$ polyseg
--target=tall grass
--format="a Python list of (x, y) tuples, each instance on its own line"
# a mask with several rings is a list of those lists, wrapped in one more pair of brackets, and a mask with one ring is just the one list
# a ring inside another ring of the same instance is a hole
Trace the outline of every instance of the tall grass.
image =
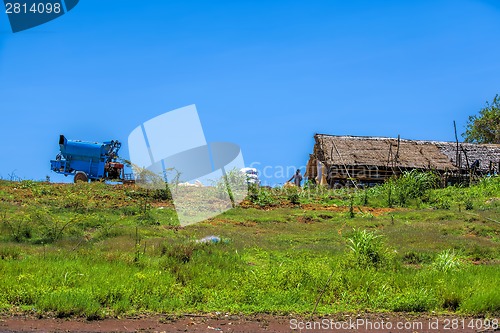
[(422, 199), (427, 194), (429, 190), (439, 187), (439, 176), (432, 172), (422, 172), (415, 170), (410, 171), (406, 171), (399, 177), (391, 179), (384, 184), (387, 192), (392, 194), (399, 205), (406, 206), (411, 199)]
[(0, 303), (5, 307), (17, 306), (39, 314), (52, 313), (60, 317), (76, 315), (97, 318), (114, 315), (148, 312), (167, 312), (172, 313), (220, 311), (238, 313), (307, 313), (312, 311), (318, 293), (330, 276), (333, 268), (334, 273), (318, 307), (318, 313), (329, 313), (359, 310), (420, 312), (453, 310), (468, 315), (492, 315), (500, 313), (496, 283), (500, 277), (498, 268), (490, 266), (468, 266), (456, 271), (438, 271), (430, 267), (418, 270), (403, 268), (399, 270), (346, 268), (340, 264), (339, 258), (317, 258), (289, 253), (268, 252), (268, 260), (261, 264), (248, 265), (246, 260), (255, 255), (250, 251), (240, 254), (223, 247), (203, 247), (188, 262), (148, 259), (139, 265), (121, 261), (113, 262), (94, 260), (89, 256), (80, 256), (69, 259), (59, 255), (48, 257), (44, 260), (0, 261), (4, 277), (0, 286)]
[(385, 258), (386, 251), (381, 240), (381, 236), (369, 231), (365, 230), (354, 229), (351, 235), (347, 237), (348, 247), (350, 250), (354, 261), (360, 268), (375, 267), (380, 267)]
[(438, 270), (440, 271), (447, 272), (453, 270), (457, 270), (461, 265), (458, 255), (454, 250), (446, 249), (448, 250), (443, 251), (438, 254), (436, 259), (434, 263), (434, 267)]

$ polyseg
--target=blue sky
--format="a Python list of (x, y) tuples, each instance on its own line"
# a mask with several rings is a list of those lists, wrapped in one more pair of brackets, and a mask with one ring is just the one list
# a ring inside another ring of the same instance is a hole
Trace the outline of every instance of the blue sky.
[[(279, 175), (279, 166), (299, 166), (305, 164), (314, 144), (313, 135), (318, 133), (401, 137), (411, 139), (454, 140), (453, 120), (457, 121), (459, 132), (463, 132), (468, 115), (477, 113), (500, 89), (500, 2), (492, 0), (416, 1), (168, 1), (161, 0), (138, 1), (82, 0), (74, 9), (62, 17), (33, 29), (12, 34), (5, 12), (0, 12), (0, 177), (7, 178), (13, 173), (22, 178), (63, 180), (49, 170), (49, 162), (58, 152), (58, 134), (65, 134), (68, 138), (95, 141), (117, 139), (126, 142), (129, 133), (141, 123), (162, 113), (196, 103), (208, 142), (226, 141), (240, 144), (247, 166), (255, 162), (275, 167), (267, 175), (278, 175), (264, 180), (269, 183), (281, 183), (287, 180)], [(121, 155), (128, 156), (126, 144)]]

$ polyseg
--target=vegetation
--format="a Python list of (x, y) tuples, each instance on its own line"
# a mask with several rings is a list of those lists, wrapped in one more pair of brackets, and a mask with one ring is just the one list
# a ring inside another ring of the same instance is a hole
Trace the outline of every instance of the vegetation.
[[(228, 312), (233, 313), (312, 313), (321, 291), (321, 297), (315, 312), (319, 314), (360, 311), (381, 312), (390, 311), (455, 313), (479, 316), (498, 316), (500, 312), (500, 292), (497, 286), (500, 276), (500, 177), (485, 178), (474, 186), (437, 189), (433, 174), (407, 173), (401, 178), (367, 190), (342, 189), (332, 190), (318, 186), (304, 188), (252, 188), (247, 199), (238, 206), (213, 219), (185, 227), (179, 226), (173, 205), (165, 191), (128, 186), (110, 186), (100, 183), (56, 184), (28, 181), (0, 181), (0, 310), (6, 312), (23, 312), (37, 315), (84, 316), (90, 319), (144, 313)], [(208, 235), (220, 236), (220, 242), (197, 242)]]
[(486, 106), (479, 111), (479, 115), (474, 115), (469, 117), (465, 133), (463, 135), (466, 142), (487, 143), (493, 143), (500, 144), (500, 96), (496, 95), (494, 98), (492, 103), (486, 102)]
[(402, 206), (406, 206), (409, 200), (422, 199), (427, 200), (426, 195), (428, 194), (429, 190), (437, 188), (439, 184), (439, 177), (433, 172), (420, 172), (416, 170), (413, 170), (408, 172), (404, 172), (400, 177), (391, 179), (387, 182), (384, 185), (388, 195), (387, 203), (390, 207), (395, 202)]

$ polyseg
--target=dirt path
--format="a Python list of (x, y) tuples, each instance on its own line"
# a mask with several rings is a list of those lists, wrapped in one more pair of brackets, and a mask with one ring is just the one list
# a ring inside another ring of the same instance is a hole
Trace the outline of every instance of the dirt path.
[(39, 319), (32, 317), (21, 316), (1, 317), (0, 322), (0, 332), (145, 332), (198, 332), (217, 333), (230, 332), (239, 333), (270, 332), (280, 333), (285, 332), (307, 332), (311, 333), (332, 332), (417, 333), (460, 332), (499, 332), (498, 325), (484, 319), (480, 319), (442, 316), (438, 317), (427, 316), (379, 315), (370, 314), (361, 316), (339, 315), (329, 318), (316, 318), (311, 321), (303, 318), (293, 317), (282, 317), (263, 315), (242, 317), (238, 316), (223, 316), (219, 317), (205, 316), (186, 316), (172, 320), (164, 316), (150, 316), (122, 319), (107, 319), (95, 321), (88, 321), (84, 319), (61, 319), (51, 318)]

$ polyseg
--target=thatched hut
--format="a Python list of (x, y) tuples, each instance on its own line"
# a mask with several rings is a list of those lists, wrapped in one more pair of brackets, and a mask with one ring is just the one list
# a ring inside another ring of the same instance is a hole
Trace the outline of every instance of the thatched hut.
[(423, 141), (395, 138), (373, 137), (339, 136), (320, 134), (314, 136), (315, 141), (314, 150), (310, 157), (307, 167), (306, 176), (321, 183), (326, 183), (333, 187), (337, 185), (343, 186), (356, 183), (370, 185), (380, 183), (388, 178), (413, 169), (422, 170), (432, 170), (443, 176), (443, 184), (454, 183), (489, 173), (498, 173), (500, 166), (500, 145), (490, 144), (486, 145), (480, 144), (461, 143), (451, 142)]

